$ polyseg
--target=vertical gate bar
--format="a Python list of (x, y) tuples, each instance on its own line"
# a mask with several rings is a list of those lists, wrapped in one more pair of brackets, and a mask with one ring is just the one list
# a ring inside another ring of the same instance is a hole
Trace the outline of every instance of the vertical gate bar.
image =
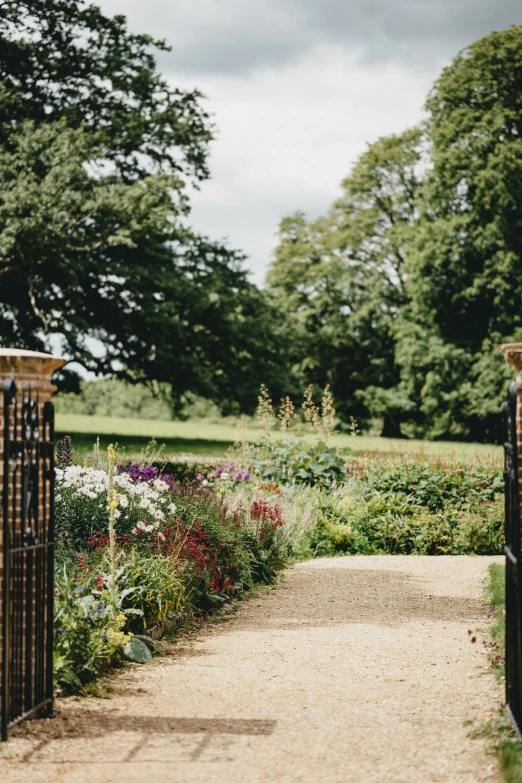
[(53, 715), (54, 711), (53, 702), (53, 653), (54, 631), (54, 542), (55, 533), (54, 525), (55, 467), (54, 444), (55, 435), (54, 430), (54, 404), (48, 400), (44, 405), (45, 448), (48, 461), (46, 461), (46, 472), (44, 476), (45, 486), (49, 488), (49, 495), (48, 502), (44, 506), (44, 513), (46, 513), (46, 534), (47, 550), (46, 554), (47, 576), (47, 647), (46, 654), (47, 660), (46, 675), (46, 698), (50, 700), (47, 709), (47, 715)]
[[(32, 552), (24, 546), (25, 572), (25, 599), (26, 613), (24, 634), (25, 640), (24, 656), (25, 660), (24, 685), (24, 712), (29, 711), (31, 705), (32, 679), (32, 644), (33, 622), (32, 591), (33, 587), (32, 576), (33, 563)], [(21, 515), (21, 529), (23, 546), (27, 539), (26, 535), (29, 524), (29, 519), (27, 502), (29, 482), (30, 478), (26, 439), (27, 435), (27, 423), (29, 411), (29, 390), (24, 390), (21, 423), (21, 452), (22, 456), (21, 475), (22, 482)]]
[(25, 561), (24, 556), (20, 549), (20, 535), (17, 514), (17, 505), (16, 501), (18, 489), (19, 461), (18, 445), (20, 408), (18, 404), (18, 391), (13, 400), (12, 426), (10, 447), (11, 473), (11, 538), (14, 552), (13, 557), (13, 596), (10, 610), (14, 613), (18, 607), (18, 630), (16, 638), (11, 641), (10, 648), (12, 656), (11, 675), (11, 720), (21, 711), (23, 703), (24, 663), (23, 647), (24, 641), (23, 629), (24, 625), (24, 613), (23, 590)]
[(24, 662), (23, 655), (23, 613), (24, 609), (23, 602), (24, 556), (22, 552), (19, 550), (14, 555), (15, 563), (13, 563), (13, 568), (16, 580), (16, 591), (14, 592), (13, 607), (12, 611), (17, 613), (17, 626), (16, 643), (13, 639), (11, 646), (12, 650), (15, 642), (16, 644), (17, 655), (13, 654), (13, 684), (12, 691), (14, 708), (12, 718), (21, 712), (23, 701), (23, 666)]
[(506, 579), (506, 639), (505, 650), (506, 686), (506, 708), (519, 738), (522, 721), (522, 578), (519, 479), (518, 442), (519, 389), (517, 382), (509, 386), (508, 401), (504, 405), (506, 435), (505, 444), (505, 525)]
[(2, 597), (2, 673), (1, 740), (6, 741), (8, 736), (9, 708), (9, 624), (9, 537), (9, 495), (8, 491), (9, 471), (9, 425), (11, 397), (15, 387), (12, 381), (6, 380), (3, 386), (4, 426), (3, 482), (4, 484), (2, 497), (3, 531), (3, 574)]

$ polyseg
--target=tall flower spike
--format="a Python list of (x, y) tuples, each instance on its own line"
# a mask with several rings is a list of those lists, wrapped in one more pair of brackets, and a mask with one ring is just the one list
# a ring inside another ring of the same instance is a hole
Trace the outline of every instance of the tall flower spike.
[(324, 390), (321, 409), (321, 422), (324, 435), (327, 442), (335, 426), (335, 419), (336, 411), (334, 407), (333, 398), (329, 384), (327, 384)]
[(114, 523), (115, 521), (118, 502), (118, 497), (114, 487), (115, 463), (115, 450), (111, 443), (107, 448), (108, 458), (108, 503), (109, 525), (109, 555), (110, 577), (109, 587), (114, 613), (116, 614), (118, 610), (118, 600), (116, 578), (116, 539)]
[(260, 388), (260, 393), (258, 397), (258, 405), (256, 414), (260, 424), (263, 438), (266, 440), (269, 435), (270, 429), (272, 429), (276, 422), (276, 417), (272, 405), (272, 401), (269, 395), (267, 388), (263, 383)]

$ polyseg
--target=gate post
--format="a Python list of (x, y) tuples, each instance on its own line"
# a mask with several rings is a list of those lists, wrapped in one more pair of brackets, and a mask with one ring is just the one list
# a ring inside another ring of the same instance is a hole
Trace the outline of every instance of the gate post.
[(8, 727), (41, 708), (52, 711), (52, 669), (54, 564), (53, 501), (54, 472), (53, 435), (54, 416), (50, 399), (56, 388), (51, 382), (52, 374), (66, 363), (64, 359), (29, 350), (0, 348), (0, 487), (1, 495), (0, 518), (0, 738), (6, 740)]
[(506, 344), (499, 347), (506, 359), (517, 371), (516, 380), (509, 387), (508, 399), (503, 406), (505, 418), (505, 468), (504, 472), (505, 488), (505, 533), (506, 579), (505, 673), (506, 677), (506, 710), (512, 722), (518, 737), (522, 742), (522, 566), (521, 527), (522, 511), (521, 507), (522, 495), (522, 459), (518, 459), (522, 452), (522, 344)]
[[(517, 343), (513, 344), (504, 344), (500, 346), (500, 351), (504, 354), (505, 360), (517, 370), (517, 374), (515, 382), (518, 388), (516, 411), (516, 440), (518, 453), (522, 455), (522, 343)], [(518, 465), (518, 478), (519, 496), (522, 501), (522, 459)]]

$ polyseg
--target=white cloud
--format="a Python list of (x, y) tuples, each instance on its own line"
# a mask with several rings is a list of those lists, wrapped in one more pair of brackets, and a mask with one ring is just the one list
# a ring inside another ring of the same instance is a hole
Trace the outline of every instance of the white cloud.
[(231, 246), (246, 251), (257, 281), (261, 281), (276, 243), (274, 237), (280, 218), (301, 208), (311, 215), (323, 214), (339, 192), (338, 185), (366, 144), (380, 136), (401, 131), (421, 120), (424, 98), (441, 68), (459, 49), (485, 33), (522, 21), (522, 8), (518, 0), (382, 0), (265, 0), (255, 3), (244, 0), (124, 0), (99, 0), (104, 12), (127, 14), (131, 29), (165, 38), (174, 46), (171, 54), (161, 54), (159, 62), (167, 77), (177, 86), (203, 90), (219, 131), (210, 158), (211, 179), (193, 197), (193, 227), (213, 238), (228, 237)]
[(283, 65), (319, 46), (341, 45), (347, 50), (359, 48), (362, 58), (371, 61), (433, 62), (441, 56), (448, 57), (480, 36), (522, 21), (522, 11), (519, 0), (389, 0), (256, 0), (114, 0), (102, 0), (102, 7), (112, 13), (122, 13), (128, 16), (134, 29), (168, 39), (172, 46), (172, 53), (160, 55), (164, 68), (180, 72), (246, 72), (264, 65)]
[[(364, 146), (379, 136), (401, 131), (419, 121), (425, 96), (435, 73), (424, 70), (411, 71), (400, 65), (363, 65), (340, 49), (331, 47), (317, 50), (301, 60), (281, 68), (264, 68), (246, 77), (200, 75), (197, 83), (208, 98), (219, 129), (219, 136), (213, 146), (211, 160), (212, 177), (192, 199), (194, 226), (214, 237), (229, 236), (231, 245), (244, 249), (250, 257), (249, 265), (255, 272), (257, 280), (261, 280), (275, 244), (274, 236), (280, 218), (300, 209), (311, 215), (324, 213), (339, 192), (339, 184)], [(185, 77), (175, 82), (191, 88), (195, 84)]]

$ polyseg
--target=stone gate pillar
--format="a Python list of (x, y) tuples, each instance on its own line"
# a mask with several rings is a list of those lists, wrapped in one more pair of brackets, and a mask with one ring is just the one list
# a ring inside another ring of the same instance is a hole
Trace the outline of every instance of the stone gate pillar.
[[(4, 434), (11, 441), (22, 442), (42, 437), (35, 428), (37, 421), (40, 430), (45, 419), (44, 407), (56, 389), (51, 382), (52, 374), (67, 361), (49, 354), (26, 350), (0, 348), (0, 490), (8, 499), (6, 506), (0, 501), (0, 676), (0, 718), (2, 739), (7, 738), (7, 727), (31, 711), (44, 700), (48, 690), (43, 680), (50, 667), (43, 662), (40, 646), (46, 647), (52, 653), (48, 640), (52, 637), (37, 616), (36, 609), (50, 593), (51, 582), (46, 582), (38, 564), (44, 556), (30, 553), (21, 567), (22, 555), (17, 555), (18, 570), (9, 565), (11, 558), (4, 557), (4, 529), (10, 531), (8, 540), (27, 541), (23, 545), (36, 550), (39, 538), (24, 539), (22, 503), (27, 504), (28, 484), (27, 463), (19, 451), (9, 458), (8, 475), (4, 475)], [(47, 520), (51, 518), (52, 499), (48, 490), (52, 483), (37, 449), (31, 451), (31, 495), (36, 519)], [(8, 411), (4, 410), (4, 383), (7, 379), (15, 382), (18, 415), (14, 418), (11, 404)], [(12, 614), (11, 597), (14, 585), (17, 596), (24, 594), (23, 604), (17, 610), (16, 632), (12, 638), (13, 620), (6, 621)], [(21, 412), (26, 397), (30, 397), (35, 423), (28, 431)], [(11, 670), (16, 657), (17, 677), (23, 682), (13, 687)], [(47, 608), (43, 607), (40, 614), (51, 618), (52, 592)], [(8, 573), (8, 588), (4, 593), (4, 576)], [(17, 700), (13, 694), (22, 690), (24, 695)], [(22, 624), (29, 629), (24, 635), (19, 628)], [(43, 534), (42, 549), (46, 544), (46, 530)], [(4, 433), (4, 424), (7, 418), (9, 425)], [(52, 700), (52, 679), (50, 699)], [(26, 517), (28, 513), (24, 504)]]
[[(506, 361), (516, 369), (517, 373), (515, 380), (518, 386), (519, 391), (517, 399), (516, 421), (517, 443), (517, 450), (519, 455), (522, 455), (522, 343), (516, 343), (512, 344), (504, 344), (500, 346), (500, 350), (504, 355)], [(518, 475), (519, 493), (522, 506), (522, 459), (519, 459)]]

